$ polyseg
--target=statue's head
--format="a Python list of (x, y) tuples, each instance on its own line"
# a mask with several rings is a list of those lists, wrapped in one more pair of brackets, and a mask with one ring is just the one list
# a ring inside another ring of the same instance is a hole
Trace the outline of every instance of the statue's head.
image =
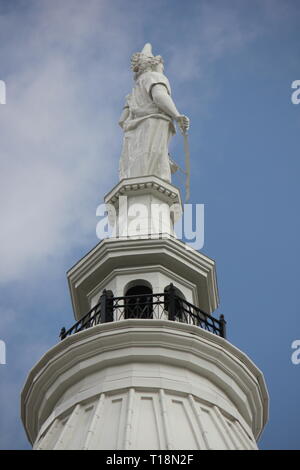
[(131, 58), (131, 67), (135, 75), (135, 80), (143, 73), (149, 71), (158, 71), (163, 72), (163, 60), (161, 56), (153, 56), (152, 51), (151, 44), (147, 43), (144, 47), (142, 51), (137, 53), (133, 54)]

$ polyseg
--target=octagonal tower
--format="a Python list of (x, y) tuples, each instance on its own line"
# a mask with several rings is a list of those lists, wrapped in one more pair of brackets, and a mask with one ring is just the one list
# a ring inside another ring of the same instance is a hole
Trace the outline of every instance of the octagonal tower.
[[(167, 168), (160, 175), (159, 164), (151, 166), (148, 161), (145, 141), (130, 144), (135, 126), (147, 126), (135, 139), (148, 134), (148, 116), (132, 115), (132, 95), (126, 104), (120, 123), (129, 122), (125, 135), (122, 172), (127, 172), (105, 198), (112, 235), (104, 239), (67, 273), (75, 320), (73, 327), (61, 330), (60, 341), (43, 356), (30, 372), (22, 392), (22, 418), (29, 439), (35, 449), (201, 449), (257, 449), (257, 441), (267, 420), (268, 410), (268, 396), (263, 375), (248, 357), (226, 339), (226, 323), (224, 317), (214, 315), (219, 303), (214, 261), (176, 238), (174, 225), (183, 213), (180, 192), (169, 180)], [(158, 103), (156, 119), (151, 125), (156, 132), (168, 131), (164, 121), (172, 123), (171, 114), (184, 131), (187, 123), (185, 116), (177, 115), (169, 101), (170, 87), (162, 73), (156, 71), (151, 75), (152, 87), (137, 80), (137, 86), (144, 86), (145, 98)], [(136, 71), (141, 60), (156, 64), (148, 44), (142, 54), (134, 56)], [(138, 149), (136, 165), (126, 166), (131, 158)], [(154, 171), (141, 174), (142, 163)], [(159, 114), (159, 106), (168, 110), (170, 114)], [(159, 84), (159, 93), (153, 93)], [(154, 105), (149, 103), (152, 114)]]

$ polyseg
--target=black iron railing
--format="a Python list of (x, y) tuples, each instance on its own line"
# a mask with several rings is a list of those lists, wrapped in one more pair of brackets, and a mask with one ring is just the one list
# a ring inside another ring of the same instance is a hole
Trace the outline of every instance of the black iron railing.
[(127, 319), (162, 319), (175, 321), (190, 324), (200, 327), (224, 338), (226, 337), (226, 322), (223, 315), (218, 319), (204, 312), (199, 308), (193, 305), (177, 295), (176, 291), (172, 283), (164, 293), (156, 294), (133, 295), (121, 297), (114, 297), (112, 292), (104, 290), (101, 296), (98, 304), (68, 330), (62, 328), (60, 334), (61, 341), (68, 336), (101, 323), (116, 321)]

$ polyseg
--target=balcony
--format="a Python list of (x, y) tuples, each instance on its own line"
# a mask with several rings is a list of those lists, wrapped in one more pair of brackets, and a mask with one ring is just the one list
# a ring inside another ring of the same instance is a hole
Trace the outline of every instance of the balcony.
[(95, 306), (68, 330), (62, 328), (60, 334), (61, 341), (66, 337), (96, 325), (104, 323), (129, 319), (160, 319), (181, 322), (199, 327), (219, 336), (226, 338), (226, 322), (222, 313), (218, 319), (204, 312), (200, 309), (179, 296), (174, 286), (170, 284), (164, 293), (150, 294), (129, 295), (121, 297), (114, 297), (111, 291), (104, 290), (100, 298), (99, 303)]

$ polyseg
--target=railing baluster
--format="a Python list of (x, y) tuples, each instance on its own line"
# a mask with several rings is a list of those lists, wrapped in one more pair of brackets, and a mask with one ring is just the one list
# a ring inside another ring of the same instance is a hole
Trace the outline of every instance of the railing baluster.
[(172, 321), (175, 321), (176, 313), (176, 297), (174, 285), (171, 283), (166, 290), (167, 290), (167, 295), (166, 293), (168, 300), (167, 304), (168, 306), (168, 319)]
[(226, 339), (226, 322), (223, 314), (221, 314), (220, 317), (220, 335), (224, 338)]
[(112, 322), (113, 320), (113, 294), (111, 290), (108, 290), (104, 289), (102, 294), (100, 298), (100, 322), (103, 323)]
[(59, 335), (62, 341), (66, 336), (66, 331), (65, 327), (62, 327)]

